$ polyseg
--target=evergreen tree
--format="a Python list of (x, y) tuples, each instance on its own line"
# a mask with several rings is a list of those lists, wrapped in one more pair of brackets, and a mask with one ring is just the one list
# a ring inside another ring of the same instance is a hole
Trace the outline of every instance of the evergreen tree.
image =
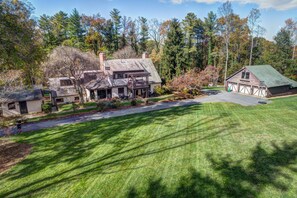
[(163, 71), (162, 71), (164, 75), (167, 79), (171, 79), (176, 76), (180, 75), (184, 69), (185, 69), (184, 64), (183, 52), (185, 44), (184, 43), (184, 36), (180, 26), (180, 22), (176, 19), (172, 19), (165, 43), (163, 51)]
[(212, 65), (214, 64), (213, 60), (212, 51), (213, 53), (214, 42), (213, 42), (215, 34), (217, 30), (217, 18), (216, 14), (215, 14), (211, 11), (210, 13), (209, 11), (207, 18), (203, 19), (206, 21), (204, 21), (205, 27), (206, 35), (208, 39), (208, 59), (207, 61), (208, 65)]
[(140, 37), (139, 42), (140, 50), (141, 52), (145, 52), (147, 49), (147, 42), (149, 37), (148, 36), (148, 31), (149, 27), (148, 26), (147, 19), (143, 17), (141, 17), (139, 18), (140, 28)]
[(138, 45), (138, 41), (137, 36), (138, 38), (136, 25), (135, 21), (130, 21), (129, 25), (128, 40), (129, 43), (132, 48), (136, 53), (137, 55), (139, 52)]
[(39, 26), (39, 28), (43, 36), (43, 45), (45, 49), (49, 49), (49, 50), (54, 48), (55, 47), (57, 42), (53, 31), (52, 17), (48, 16), (44, 14), (43, 16), (42, 14), (38, 22)]
[(113, 27), (114, 25), (112, 21), (111, 20), (107, 20), (105, 24), (104, 25), (104, 30), (103, 28), (102, 33), (104, 36), (104, 43), (107, 49), (110, 53), (113, 53), (115, 48), (114, 45), (114, 36), (113, 32), (114, 34)]
[(117, 9), (113, 9), (110, 13), (111, 18), (113, 23), (113, 41), (114, 51), (117, 51), (119, 48), (119, 39), (120, 35), (119, 35), (121, 27), (121, 20), (120, 11)]
[(81, 18), (77, 10), (78, 9), (74, 9), (72, 13), (69, 18), (68, 23), (68, 32), (70, 41), (69, 45), (74, 46), (79, 48), (83, 48), (84, 35), (84, 31), (81, 24)]
[(56, 44), (57, 46), (62, 44), (65, 39), (66, 41), (67, 37), (67, 24), (68, 18), (67, 13), (62, 12), (64, 11), (60, 11), (53, 16), (51, 22), (52, 20), (53, 33), (56, 39)]
[(197, 28), (197, 16), (193, 13), (188, 13), (184, 20), (182, 21), (185, 37), (185, 51), (186, 61), (189, 68), (192, 68), (196, 66), (197, 49), (195, 46), (195, 39), (196, 41), (195, 35), (195, 31)]

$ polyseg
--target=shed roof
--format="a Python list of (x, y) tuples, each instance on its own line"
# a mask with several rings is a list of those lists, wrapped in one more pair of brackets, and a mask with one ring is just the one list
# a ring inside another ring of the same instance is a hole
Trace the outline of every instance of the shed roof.
[(293, 87), (297, 87), (297, 82), (290, 79), (286, 77), (281, 74), (275, 69), (270, 65), (255, 65), (253, 66), (246, 66), (245, 68), (255, 75), (260, 81), (264, 81), (263, 82), (268, 88), (272, 87), (276, 87), (290, 85)]
[(41, 100), (43, 97), (41, 89), (35, 89), (31, 90), (22, 90), (11, 93), (7, 93), (5, 94), (0, 98), (0, 102), (11, 102), (26, 101)]

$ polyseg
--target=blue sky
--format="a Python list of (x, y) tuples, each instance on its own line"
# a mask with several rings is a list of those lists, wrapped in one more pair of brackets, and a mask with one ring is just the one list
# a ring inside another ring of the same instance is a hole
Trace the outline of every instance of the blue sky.
[[(134, 18), (141, 16), (145, 17), (149, 19), (156, 18), (162, 20), (174, 18), (183, 19), (188, 12), (194, 12), (198, 17), (202, 18), (206, 16), (209, 11), (213, 11), (217, 13), (219, 7), (225, 0), (28, 0), (35, 7), (34, 14), (37, 17), (43, 14), (52, 15), (61, 10), (69, 14), (75, 7), (81, 13), (89, 15), (100, 13), (104, 17), (108, 18), (110, 10), (116, 8), (121, 11), (121, 15), (125, 15)], [(272, 40), (274, 36), (281, 27), (284, 26), (284, 21), (289, 18), (297, 19), (297, 0), (231, 0), (233, 6), (234, 12), (242, 17), (246, 17), (252, 8), (259, 8), (262, 14), (261, 19), (261, 25), (266, 28), (266, 32), (265, 37), (270, 40)]]

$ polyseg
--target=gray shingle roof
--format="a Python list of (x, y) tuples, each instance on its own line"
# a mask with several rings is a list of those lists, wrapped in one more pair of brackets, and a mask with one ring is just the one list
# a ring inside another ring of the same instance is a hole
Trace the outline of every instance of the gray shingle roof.
[(161, 80), (159, 75), (151, 59), (116, 59), (112, 60), (109, 60), (105, 61), (105, 67), (110, 67), (110, 71), (146, 71), (150, 73), (149, 80), (150, 82), (161, 83)]
[(41, 100), (43, 98), (42, 91), (39, 89), (35, 89), (33, 90), (23, 90), (12, 93), (7, 93), (3, 95), (0, 99), (0, 102), (11, 102), (26, 101)]
[(270, 65), (256, 65), (252, 66), (246, 66), (247, 69), (251, 72), (261, 81), (269, 88), (272, 87), (284, 86), (289, 85), (293, 87), (297, 87), (297, 82), (293, 81), (294, 80), (289, 79), (281, 74), (275, 69)]

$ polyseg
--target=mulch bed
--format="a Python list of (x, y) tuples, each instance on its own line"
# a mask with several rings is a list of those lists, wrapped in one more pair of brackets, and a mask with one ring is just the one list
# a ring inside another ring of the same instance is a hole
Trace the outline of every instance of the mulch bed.
[(32, 146), (28, 144), (22, 143), (17, 143), (5, 140), (0, 140), (0, 174), (6, 171), (10, 168), (18, 163), (24, 159), (31, 151)]

